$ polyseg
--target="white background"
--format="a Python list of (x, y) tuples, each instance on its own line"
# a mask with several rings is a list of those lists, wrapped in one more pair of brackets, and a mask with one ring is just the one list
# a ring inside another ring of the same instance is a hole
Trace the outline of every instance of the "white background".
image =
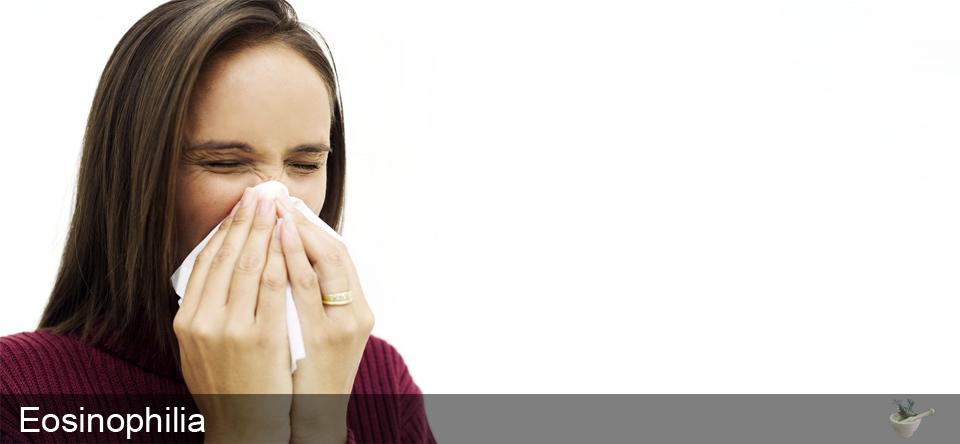
[[(373, 333), (396, 345), (425, 393), (907, 393), (960, 391), (958, 296), (960, 292), (960, 130), (960, 7), (952, 1), (685, 1), (662, 2), (335, 2), (293, 1), (302, 20), (320, 30), (332, 47), (342, 84), (347, 127), (349, 176), (344, 234), (378, 321)], [(84, 124), (100, 72), (118, 39), (157, 1), (41, 2), (6, 3), (4, 27), (0, 27), (4, 209), (0, 242), (3, 283), (0, 335), (34, 329), (52, 286), (69, 220)]]

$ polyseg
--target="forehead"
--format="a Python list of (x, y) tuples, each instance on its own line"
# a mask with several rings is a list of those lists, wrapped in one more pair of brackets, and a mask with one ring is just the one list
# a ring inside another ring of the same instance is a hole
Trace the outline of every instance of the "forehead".
[(213, 139), (241, 140), (262, 149), (286, 148), (307, 141), (329, 142), (331, 100), (325, 83), (318, 70), (296, 51), (280, 43), (269, 43), (248, 48), (216, 58), (201, 74), (190, 105), (186, 134), (192, 143)]

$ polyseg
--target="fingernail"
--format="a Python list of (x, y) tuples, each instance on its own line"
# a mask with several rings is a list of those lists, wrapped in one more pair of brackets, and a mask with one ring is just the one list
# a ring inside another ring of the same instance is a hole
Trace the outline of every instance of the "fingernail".
[(285, 234), (293, 235), (297, 235), (297, 231), (296, 222), (292, 220), (287, 220), (285, 216), (284, 220), (286, 221), (283, 225), (283, 230), (287, 233)]
[(268, 215), (275, 212), (275, 199), (265, 199), (261, 200), (258, 208), (258, 215)]
[(280, 196), (278, 200), (280, 205), (284, 212), (285, 213), (287, 213), (293, 210), (293, 207), (292, 202), (288, 196)]
[(230, 213), (229, 214), (230, 217), (234, 216), (238, 209), (240, 205), (240, 201), (238, 201), (233, 207)]
[(273, 239), (275, 240), (279, 239), (279, 234), (282, 229), (282, 227), (284, 219), (282, 217), (277, 220), (277, 222), (273, 232)]
[(252, 192), (252, 188), (246, 188), (242, 198), (241, 197), (240, 206), (242, 207), (246, 207), (250, 205), (254, 197), (254, 193)]

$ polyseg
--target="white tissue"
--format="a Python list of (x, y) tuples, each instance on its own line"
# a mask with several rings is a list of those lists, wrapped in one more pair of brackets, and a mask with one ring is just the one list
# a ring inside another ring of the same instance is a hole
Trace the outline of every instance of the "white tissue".
[[(306, 356), (299, 317), (293, 298), (292, 289), (288, 280), (286, 291), (286, 317), (291, 359), (291, 374), (296, 370), (298, 361)], [(287, 196), (293, 203), (295, 208), (301, 212), (310, 221), (337, 239), (343, 241), (338, 233), (321, 219), (300, 199), (289, 195), (288, 189), (283, 183), (272, 180), (257, 185), (252, 189), (260, 194), (261, 198)], [(177, 304), (181, 303), (197, 256), (216, 232), (222, 222), (222, 220), (187, 256), (171, 277), (172, 284), (179, 297)]]

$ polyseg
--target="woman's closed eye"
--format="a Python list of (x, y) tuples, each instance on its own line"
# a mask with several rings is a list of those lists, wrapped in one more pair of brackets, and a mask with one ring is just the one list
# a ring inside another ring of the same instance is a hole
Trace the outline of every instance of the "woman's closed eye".
[[(204, 166), (214, 169), (227, 170), (231, 170), (243, 167), (249, 166), (249, 163), (245, 162), (229, 161), (212, 161), (203, 163)], [(314, 162), (308, 163), (302, 162), (288, 163), (288, 165), (307, 172), (311, 172), (319, 170), (323, 166), (325, 162)]]
[(324, 164), (320, 163), (293, 163), (292, 166), (303, 170), (310, 171), (314, 171), (319, 169)]
[(241, 166), (245, 166), (245, 163), (237, 162), (232, 162), (219, 161), (215, 162), (207, 162), (202, 165), (213, 168), (235, 168)]

